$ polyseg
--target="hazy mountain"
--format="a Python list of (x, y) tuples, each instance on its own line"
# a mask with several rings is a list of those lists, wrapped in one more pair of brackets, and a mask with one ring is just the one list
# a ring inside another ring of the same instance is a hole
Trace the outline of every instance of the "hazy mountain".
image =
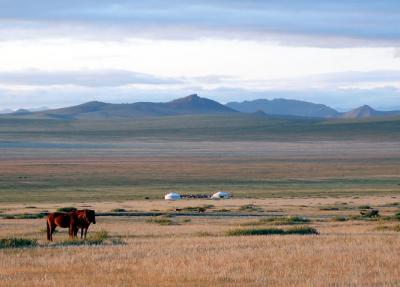
[(19, 109), (15, 111), (11, 114), (16, 115), (25, 115), (33, 113), (29, 110), (25, 109)]
[(359, 107), (348, 112), (341, 114), (340, 118), (349, 118), (349, 119), (353, 118), (357, 119), (358, 118), (365, 118), (374, 117), (387, 116), (400, 115), (400, 111), (378, 111), (367, 105), (366, 105)]
[(310, 117), (331, 118), (336, 117), (340, 114), (334, 109), (322, 104), (317, 104), (303, 101), (283, 99), (275, 99), (271, 100), (263, 99), (258, 99), (258, 100), (239, 102), (231, 102), (227, 104), (227, 106), (238, 111), (246, 113), (254, 113), (258, 111), (262, 111), (267, 114), (272, 115), (282, 115), (293, 116)]
[(0, 114), (8, 114), (14, 112), (13, 110), (9, 109), (2, 109), (4, 110), (0, 110)]
[(186, 97), (164, 103), (141, 102), (130, 104), (113, 104), (95, 101), (86, 103), (80, 105), (64, 108), (33, 113), (31, 116), (43, 118), (77, 119), (117, 118), (142, 117), (174, 116), (175, 115), (193, 115), (216, 114), (227, 114), (236, 113), (238, 112), (215, 101), (197, 96), (198, 95), (191, 95)]
[(140, 102), (129, 104), (113, 104), (96, 101), (90, 102), (75, 106), (51, 110), (40, 111), (36, 112), (31, 110), (21, 109), (3, 116), (12, 116), (28, 118), (57, 119), (85, 119), (130, 118), (155, 117), (185, 115), (225, 115), (245, 113), (257, 117), (275, 117), (296, 118), (300, 117), (317, 118), (347, 118), (349, 119), (400, 115), (400, 111), (378, 111), (366, 105), (347, 112), (341, 113), (325, 105), (301, 101), (284, 99), (278, 99), (270, 100), (262, 99), (250, 101), (228, 103), (226, 106), (212, 100), (205, 98), (201, 98), (195, 94), (168, 102), (159, 103), (147, 102)]

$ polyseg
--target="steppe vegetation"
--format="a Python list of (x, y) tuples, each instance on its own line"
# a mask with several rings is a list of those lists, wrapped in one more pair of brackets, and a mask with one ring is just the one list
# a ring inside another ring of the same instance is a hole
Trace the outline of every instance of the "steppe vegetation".
[[(278, 119), (273, 120), (269, 128), (253, 119), (247, 121), (241, 130), (249, 129), (247, 138), (233, 133), (237, 126), (234, 121), (222, 123), (228, 130), (223, 134), (217, 129), (207, 130), (209, 123), (182, 131), (178, 126), (171, 136), (170, 124), (178, 119), (168, 119), (164, 127), (158, 120), (141, 121), (117, 125), (96, 123), (96, 127), (87, 123), (48, 121), (26, 125), (10, 120), (8, 127), (0, 126), (0, 286), (68, 286), (84, 284), (90, 286), (400, 286), (400, 258), (396, 251), (400, 249), (400, 150), (395, 129), (396, 122), (380, 124), (395, 131), (392, 136), (380, 137), (381, 131), (370, 134), (366, 132), (374, 123), (319, 123), (312, 120), (312, 129), (304, 124), (298, 132), (293, 124), (289, 131), (293, 134), (278, 131)], [(87, 240), (68, 240), (68, 231), (60, 229), (54, 235), (54, 242), (48, 243), (45, 236), (45, 214), (55, 211), (70, 211), (72, 207), (96, 209), (98, 224), (90, 226)], [(210, 194), (221, 190), (231, 192), (234, 198), (227, 200), (188, 199), (172, 202), (162, 200), (164, 194), (174, 191), (184, 194)], [(326, 124), (329, 129), (344, 130), (339, 139), (323, 130)], [(357, 135), (355, 131), (364, 125), (368, 126)]]

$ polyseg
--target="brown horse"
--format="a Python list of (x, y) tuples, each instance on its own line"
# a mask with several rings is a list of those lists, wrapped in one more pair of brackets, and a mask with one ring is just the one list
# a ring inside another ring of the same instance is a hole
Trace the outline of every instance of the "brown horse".
[(86, 238), (87, 232), (89, 227), (91, 223), (96, 224), (95, 214), (95, 210), (86, 209), (82, 210), (79, 210), (75, 213), (77, 213), (78, 222), (77, 220), (77, 229), (75, 235), (76, 236), (80, 228), (81, 230), (81, 239), (82, 239), (84, 235), (85, 240)]
[(74, 211), (66, 213), (62, 212), (49, 213), (47, 217), (47, 239), (52, 242), (52, 236), (57, 226), (61, 227), (62, 228), (69, 228), (69, 239), (73, 239), (75, 234), (77, 233), (77, 224), (78, 220), (77, 213)]

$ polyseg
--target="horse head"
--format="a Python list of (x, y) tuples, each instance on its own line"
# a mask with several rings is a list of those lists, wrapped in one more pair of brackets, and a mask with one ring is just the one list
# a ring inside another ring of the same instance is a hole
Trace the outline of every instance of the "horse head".
[(96, 224), (95, 213), (95, 211), (93, 210), (85, 209), (84, 212), (84, 217), (87, 223), (89, 224), (91, 223)]

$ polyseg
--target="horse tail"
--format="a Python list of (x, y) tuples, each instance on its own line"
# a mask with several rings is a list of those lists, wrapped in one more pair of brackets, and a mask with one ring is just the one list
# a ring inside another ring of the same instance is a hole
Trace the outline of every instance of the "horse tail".
[(47, 240), (50, 241), (51, 239), (51, 229), (49, 219), (48, 217), (46, 222), (47, 226)]

